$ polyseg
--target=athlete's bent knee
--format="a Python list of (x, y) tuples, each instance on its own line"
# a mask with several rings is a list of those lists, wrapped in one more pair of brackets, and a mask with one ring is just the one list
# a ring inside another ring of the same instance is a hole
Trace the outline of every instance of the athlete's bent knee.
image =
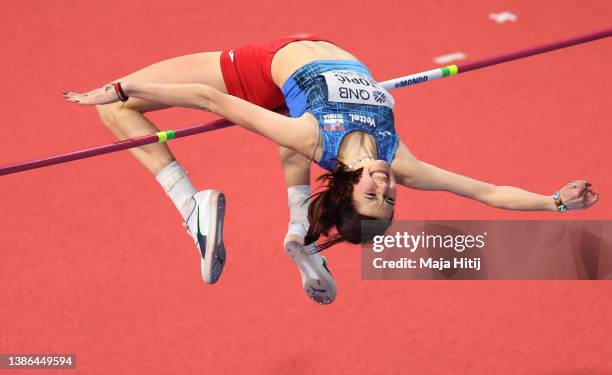
[(96, 109), (102, 121), (106, 127), (114, 127), (118, 125), (118, 122), (122, 115), (127, 114), (128, 111), (132, 111), (133, 109), (125, 108), (124, 103), (118, 103), (120, 102), (103, 105), (97, 105)]
[(104, 105), (96, 105), (96, 109), (100, 118), (105, 125), (109, 126), (114, 123), (115, 123), (116, 119), (116, 111), (117, 111), (112, 104), (108, 104)]

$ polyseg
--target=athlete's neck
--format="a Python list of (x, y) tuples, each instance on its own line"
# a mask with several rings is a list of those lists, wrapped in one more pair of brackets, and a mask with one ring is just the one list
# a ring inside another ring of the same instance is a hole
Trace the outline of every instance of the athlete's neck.
[(340, 146), (338, 157), (340, 161), (347, 165), (353, 163), (353, 161), (366, 157), (370, 157), (374, 159), (378, 159), (378, 153), (376, 141), (372, 136), (364, 132), (351, 132), (345, 136)]

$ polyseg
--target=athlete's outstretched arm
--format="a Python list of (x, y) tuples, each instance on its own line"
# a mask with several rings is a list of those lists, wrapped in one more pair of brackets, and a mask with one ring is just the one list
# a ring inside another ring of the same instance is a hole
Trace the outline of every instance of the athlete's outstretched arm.
[[(400, 141), (392, 167), (398, 183), (404, 186), (422, 190), (448, 191), (499, 208), (514, 210), (545, 211), (557, 211), (556, 205), (550, 195), (542, 195), (511, 186), (499, 186), (454, 173), (416, 159), (404, 144)], [(590, 183), (583, 181), (576, 181), (560, 189), (561, 199), (568, 209), (582, 209), (590, 207), (598, 201), (598, 194), (593, 191)]]
[[(291, 118), (263, 108), (236, 97), (224, 93), (210, 86), (202, 84), (167, 84), (145, 83), (127, 83), (121, 88), (127, 96), (134, 97), (171, 106), (185, 107), (211, 111), (244, 128), (266, 137), (279, 145), (293, 150), (308, 157), (316, 143), (318, 135), (317, 126), (304, 116), (300, 118)], [(66, 100), (83, 105), (105, 104), (115, 102), (119, 99), (112, 84), (82, 94), (69, 92), (64, 94)]]

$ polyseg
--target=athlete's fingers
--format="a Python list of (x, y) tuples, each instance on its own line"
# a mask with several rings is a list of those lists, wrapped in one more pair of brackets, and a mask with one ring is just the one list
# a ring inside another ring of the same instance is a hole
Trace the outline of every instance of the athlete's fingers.
[(98, 88), (85, 93), (64, 92), (63, 95), (66, 100), (73, 103), (77, 103), (83, 105), (87, 105), (106, 104), (114, 102), (118, 100), (118, 98), (114, 92), (114, 91), (105, 90), (104, 88)]
[(595, 192), (592, 192), (592, 194), (589, 194), (589, 198), (586, 205), (587, 208), (593, 205), (598, 202), (599, 198), (599, 194)]
[(81, 97), (82, 95), (77, 93), (71, 92), (67, 92), (62, 96), (67, 99), (77, 99)]
[(587, 189), (583, 195), (573, 200), (574, 204), (577, 204), (579, 208), (587, 208), (591, 206), (597, 202), (598, 198), (598, 194), (593, 191), (589, 189)]
[(584, 186), (586, 187), (581, 188), (576, 192), (578, 192), (577, 197), (584, 199), (585, 199), (587, 194), (591, 191), (590, 187)]
[(585, 194), (584, 194), (579, 197), (579, 201), (586, 205), (588, 202), (588, 197), (586, 192)]
[(74, 103), (76, 103), (82, 105), (89, 105), (96, 104), (96, 100), (93, 98), (84, 96), (83, 94), (66, 94), (68, 95), (64, 95), (64, 99), (69, 102)]
[(569, 183), (568, 186), (571, 188), (582, 188), (591, 186), (592, 185), (588, 182), (584, 180), (576, 180), (574, 181)]
[(80, 99), (80, 95), (70, 95), (65, 97), (66, 99), (71, 101), (75, 100), (79, 100)]
[(591, 185), (585, 181), (575, 181), (574, 183), (570, 183), (566, 189), (567, 193), (565, 199), (568, 201), (574, 201), (576, 200), (581, 201), (584, 197), (584, 196), (589, 190)]
[(76, 97), (72, 96), (67, 96), (63, 97), (69, 102), (76, 103), (74, 102), (78, 102), (78, 99)]

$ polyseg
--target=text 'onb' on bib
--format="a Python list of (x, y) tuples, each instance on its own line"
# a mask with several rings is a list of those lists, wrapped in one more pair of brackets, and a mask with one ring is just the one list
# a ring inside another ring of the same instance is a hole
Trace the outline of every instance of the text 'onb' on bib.
[(359, 104), (365, 104), (381, 106), (386, 106), (393, 109), (394, 105), (394, 99), (387, 91), (370, 78), (363, 74), (351, 71), (337, 70), (322, 73), (325, 79), (328, 90), (328, 101), (335, 102)]

